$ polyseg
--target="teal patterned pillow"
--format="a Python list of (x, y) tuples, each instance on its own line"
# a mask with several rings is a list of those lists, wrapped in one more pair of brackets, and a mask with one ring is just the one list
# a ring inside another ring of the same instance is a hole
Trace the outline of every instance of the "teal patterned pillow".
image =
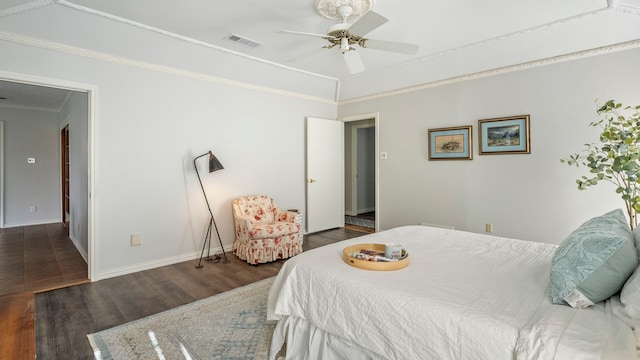
[(550, 280), (550, 292), (552, 303), (559, 304), (568, 304), (574, 307), (586, 307), (606, 299), (620, 290), (629, 276), (635, 271), (638, 261), (638, 257), (634, 243), (634, 238), (621, 209), (617, 209), (598, 217), (591, 219), (572, 232), (557, 248), (552, 260)]

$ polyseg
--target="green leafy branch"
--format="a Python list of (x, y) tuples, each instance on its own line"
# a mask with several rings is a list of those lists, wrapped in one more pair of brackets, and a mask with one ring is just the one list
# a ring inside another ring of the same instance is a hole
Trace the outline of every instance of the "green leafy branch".
[[(602, 181), (607, 181), (616, 185), (616, 193), (620, 195), (624, 202), (630, 222), (631, 229), (635, 228), (637, 224), (636, 214), (640, 209), (640, 105), (623, 107), (622, 103), (617, 103), (613, 100), (609, 100), (597, 110), (598, 114), (605, 117), (599, 121), (590, 123), (590, 126), (596, 126), (602, 129), (599, 144), (585, 144), (586, 148), (582, 153), (571, 155), (560, 161), (571, 166), (585, 166), (589, 168), (590, 176), (584, 176), (576, 180), (579, 190), (584, 190), (591, 186), (595, 186)], [(625, 116), (619, 113), (620, 109), (633, 114)]]

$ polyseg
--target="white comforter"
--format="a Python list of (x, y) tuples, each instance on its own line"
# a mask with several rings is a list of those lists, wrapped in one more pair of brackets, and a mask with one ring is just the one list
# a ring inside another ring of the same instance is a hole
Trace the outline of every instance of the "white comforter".
[[(636, 358), (634, 340), (631, 330), (611, 315), (610, 304), (601, 303), (587, 310), (575, 310), (567, 306), (550, 304), (548, 293), (550, 261), (557, 245), (532, 242), (419, 226), (407, 226), (336, 243), (306, 252), (287, 261), (281, 270), (269, 294), (268, 319), (297, 319), (306, 321), (319, 330), (355, 346), (373, 358), (400, 359), (551, 359), (555, 358), (606, 359)], [(369, 271), (353, 267), (341, 261), (342, 249), (350, 244), (400, 242), (409, 253), (409, 267), (394, 271)], [(274, 342), (284, 342), (283, 335), (274, 334)]]

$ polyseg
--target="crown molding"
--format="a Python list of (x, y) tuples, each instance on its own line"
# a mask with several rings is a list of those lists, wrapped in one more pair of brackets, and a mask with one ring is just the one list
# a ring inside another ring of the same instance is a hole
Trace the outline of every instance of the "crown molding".
[(46, 108), (42, 107), (30, 106), (16, 105), (12, 105), (0, 104), (0, 109), (6, 109), (21, 110), (38, 111), (42, 112), (59, 113), (61, 109)]
[(178, 76), (214, 83), (278, 95), (318, 102), (332, 104), (336, 104), (335, 100), (297, 93), (289, 91), (227, 79), (172, 67), (129, 59), (109, 54), (77, 47), (6, 32), (0, 32), (0, 40), (7, 41), (20, 44), (54, 51), (120, 65), (127, 66)]
[(226, 53), (235, 56), (266, 64), (271, 66), (280, 68), (327, 80), (338, 81), (337, 78), (322, 75), (315, 73), (294, 68), (256, 57), (198, 40), (188, 37), (180, 35), (154, 27), (143, 24), (127, 19), (100, 11), (75, 4), (66, 0), (54, 0), (53, 3), (63, 6), (88, 14), (100, 17), (125, 24), (141, 29), (153, 32), (175, 39), (199, 46)]
[(143, 24), (127, 19), (83, 6), (75, 4), (66, 0), (37, 0), (25, 4), (2, 10), (0, 10), (0, 18), (21, 13), (26, 12), (50, 5), (59, 5), (84, 13), (125, 24), (141, 29), (153, 32), (175, 39), (199, 46), (204, 47), (236, 56), (263, 63), (272, 66), (327, 80), (337, 81), (340, 79), (298, 69), (273, 62), (221, 47), (201, 41)]
[(513, 65), (507, 66), (485, 71), (444, 79), (380, 93), (344, 100), (338, 100), (338, 105), (350, 104), (413, 92), (436, 87), (468, 81), (523, 70), (570, 61), (632, 49), (640, 47), (640, 40), (634, 40), (626, 42), (587, 50), (564, 55)]
[(55, 2), (52, 0), (37, 0), (27, 3), (23, 4), (13, 7), (2, 10), (0, 10), (0, 18), (11, 15), (19, 14), (20, 13), (25, 12), (53, 4)]
[(609, 0), (609, 7), (615, 10), (640, 16), (640, 1), (636, 0)]

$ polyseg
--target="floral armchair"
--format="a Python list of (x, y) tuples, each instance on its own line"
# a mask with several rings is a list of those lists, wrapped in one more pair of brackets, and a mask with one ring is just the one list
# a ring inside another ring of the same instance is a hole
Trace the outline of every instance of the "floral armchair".
[(258, 195), (237, 198), (232, 203), (236, 237), (233, 247), (233, 253), (241, 259), (251, 264), (264, 263), (291, 257), (302, 252), (302, 245), (299, 236), (301, 225), (295, 222), (296, 212), (279, 209), (275, 201), (268, 196)]

